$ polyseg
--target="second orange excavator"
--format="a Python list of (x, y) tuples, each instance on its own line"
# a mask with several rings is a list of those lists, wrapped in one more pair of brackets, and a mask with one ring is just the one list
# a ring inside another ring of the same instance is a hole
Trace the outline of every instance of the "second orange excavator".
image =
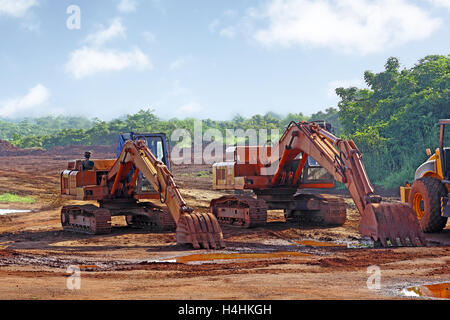
[(411, 245), (418, 246), (425, 245), (425, 239), (412, 208), (405, 203), (385, 203), (380, 196), (375, 193), (362, 162), (362, 155), (352, 140), (342, 140), (335, 136), (325, 122), (291, 122), (276, 146), (238, 146), (228, 151), (233, 153), (233, 160), (213, 164), (213, 188), (217, 190), (251, 190), (256, 194), (257, 200), (250, 196), (228, 195), (211, 201), (210, 210), (221, 223), (238, 225), (246, 227), (261, 226), (266, 223), (267, 209), (284, 209), (286, 219), (310, 220), (331, 225), (342, 225), (346, 218), (346, 206), (344, 201), (338, 197), (307, 191), (334, 187), (334, 180), (345, 184), (361, 216), (359, 230), (362, 235), (369, 237), (385, 246)]

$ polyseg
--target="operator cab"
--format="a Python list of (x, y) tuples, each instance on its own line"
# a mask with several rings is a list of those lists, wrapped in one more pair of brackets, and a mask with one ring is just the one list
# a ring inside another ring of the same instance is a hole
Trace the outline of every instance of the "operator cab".
[(170, 169), (170, 165), (168, 148), (166, 135), (163, 133), (136, 133), (131, 132), (127, 133), (124, 133), (120, 135), (118, 144), (116, 152), (116, 156), (119, 156), (126, 141), (130, 140), (134, 141), (141, 140), (145, 140), (146, 144), (152, 153), (157, 159), (163, 163)]
[(303, 171), (301, 182), (302, 184), (313, 185), (327, 185), (329, 188), (329, 184), (334, 186), (334, 179), (332, 175), (324, 168), (317, 163), (312, 157), (308, 157), (307, 162)]
[[(169, 152), (166, 135), (163, 133), (137, 133), (129, 132), (120, 134), (116, 152), (118, 158), (126, 141), (134, 141), (143, 140), (152, 153), (158, 160), (165, 164), (170, 171), (170, 163)], [(152, 186), (144, 176), (140, 172), (137, 182), (137, 194), (147, 194), (151, 193), (157, 194), (157, 193)], [(129, 179), (130, 181), (135, 170), (131, 170), (129, 174)]]
[[(330, 188), (334, 188), (335, 181), (332, 175), (315, 160), (309, 156), (306, 163), (301, 176), (300, 183), (306, 187), (318, 188), (322, 187), (327, 189)], [(335, 133), (335, 131), (331, 124), (323, 120), (314, 120), (313, 122), (320, 126), (322, 128), (333, 134)], [(303, 153), (300, 153), (295, 159), (294, 164), (298, 166), (299, 160), (303, 157)]]

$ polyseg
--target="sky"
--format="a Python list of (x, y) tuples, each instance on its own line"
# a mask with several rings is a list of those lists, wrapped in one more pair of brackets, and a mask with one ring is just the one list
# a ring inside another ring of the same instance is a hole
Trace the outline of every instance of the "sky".
[(450, 0), (187, 0), (0, 0), (0, 117), (10, 119), (51, 115), (68, 115), (109, 120), (144, 109), (150, 109), (163, 119), (192, 117), (202, 119), (227, 120), (238, 114), (246, 117), (271, 111), (283, 115), (302, 112), (305, 116), (337, 105), (339, 100), (334, 91), (337, 87), (366, 87), (363, 78), (364, 71), (382, 72), (388, 58), (392, 56), (399, 58), (402, 68), (412, 68), (421, 58), (431, 54), (450, 54)]

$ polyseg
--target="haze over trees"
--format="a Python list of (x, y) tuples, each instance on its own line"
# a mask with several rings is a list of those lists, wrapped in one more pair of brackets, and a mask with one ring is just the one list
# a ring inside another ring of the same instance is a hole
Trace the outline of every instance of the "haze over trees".
[[(0, 119), (0, 139), (7, 140), (17, 146), (25, 148), (39, 147), (47, 149), (54, 146), (77, 145), (111, 145), (117, 143), (119, 134), (125, 132), (164, 132), (169, 138), (175, 129), (185, 129), (193, 135), (195, 118), (163, 120), (157, 117), (153, 110), (142, 110), (137, 113), (109, 121), (97, 119), (90, 120), (82, 117), (49, 117), (23, 120), (14, 122)], [(316, 119), (320, 118), (327, 120), (327, 117), (333, 118), (337, 130), (339, 130), (339, 123), (337, 119), (337, 109), (329, 108), (325, 113), (321, 112), (311, 117), (306, 116), (301, 113), (295, 114), (291, 113), (285, 116), (281, 116), (271, 112), (261, 115), (257, 115), (247, 118), (237, 115), (231, 120), (222, 121), (207, 119), (202, 120), (203, 130), (212, 129), (218, 129), (225, 136), (225, 129), (256, 129), (279, 129), (280, 133), (292, 121), (307, 121), (312, 118)]]

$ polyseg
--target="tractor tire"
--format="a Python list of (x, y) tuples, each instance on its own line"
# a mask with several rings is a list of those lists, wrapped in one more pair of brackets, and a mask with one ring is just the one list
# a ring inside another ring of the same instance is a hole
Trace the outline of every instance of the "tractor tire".
[(430, 177), (425, 177), (415, 180), (410, 191), (409, 203), (415, 212), (423, 232), (427, 233), (440, 232), (445, 228), (447, 222), (447, 218), (441, 216), (441, 197), (446, 194), (446, 189), (440, 180)]

